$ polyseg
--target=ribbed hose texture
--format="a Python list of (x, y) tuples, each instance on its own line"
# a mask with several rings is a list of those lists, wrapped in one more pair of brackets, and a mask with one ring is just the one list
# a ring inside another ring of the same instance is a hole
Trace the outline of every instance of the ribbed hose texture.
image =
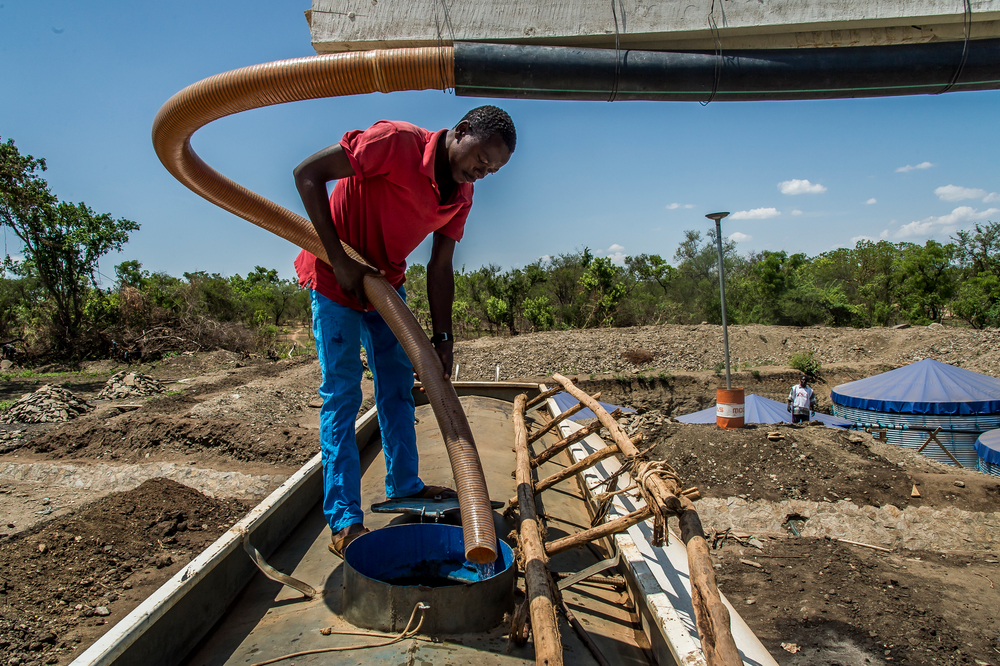
[[(216, 119), (251, 109), (302, 100), (367, 93), (454, 88), (452, 47), (428, 47), (313, 56), (257, 65), (215, 75), (185, 88), (165, 103), (154, 120), (152, 135), (154, 148), (161, 162), (175, 178), (209, 201), (327, 260), (327, 255), (310, 221), (237, 184), (205, 163), (192, 149), (189, 138), (200, 128)], [(365, 293), (396, 335), (422, 381), (447, 446), (459, 498), (467, 559), (477, 563), (489, 563), (496, 559), (496, 538), (490, 501), (481, 464), (469, 424), (452, 385), (442, 377), (441, 364), (431, 344), (408, 308), (389, 283), (379, 276), (365, 277)], [(343, 245), (352, 258), (364, 261), (351, 247)]]

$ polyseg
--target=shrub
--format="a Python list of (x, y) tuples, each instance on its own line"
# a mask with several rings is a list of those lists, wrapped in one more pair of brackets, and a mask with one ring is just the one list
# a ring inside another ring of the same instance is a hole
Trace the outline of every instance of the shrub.
[(814, 353), (810, 351), (796, 353), (792, 355), (789, 361), (789, 366), (809, 376), (814, 376), (821, 370), (821, 365), (819, 361), (814, 358)]

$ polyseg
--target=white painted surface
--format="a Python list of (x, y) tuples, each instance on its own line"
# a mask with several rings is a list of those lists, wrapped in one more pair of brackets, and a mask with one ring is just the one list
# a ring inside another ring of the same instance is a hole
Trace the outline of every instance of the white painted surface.
[[(659, 622), (659, 629), (671, 652), (675, 662), (684, 666), (705, 664), (695, 624), (690, 585), (686, 549), (678, 536), (670, 532), (668, 544), (662, 548), (651, 547), (652, 521), (647, 521), (631, 527), (628, 532), (614, 536), (616, 545), (639, 582), (644, 599), (635, 599), (636, 604), (644, 603)], [(722, 600), (731, 614), (731, 629), (745, 666), (778, 666), (774, 660), (723, 593)], [(584, 471), (582, 476), (588, 488), (605, 479), (621, 467), (616, 458), (609, 458)], [(612, 520), (644, 506), (644, 501), (629, 494), (617, 495), (606, 520)], [(605, 442), (595, 433), (569, 448), (576, 462), (606, 446)], [(582, 428), (573, 421), (564, 421), (558, 425), (564, 437)], [(630, 476), (624, 473), (618, 484), (619, 489), (632, 484)], [(550, 411), (559, 412), (558, 407), (549, 399)]]
[[(480, 41), (561, 45), (588, 45), (614, 48), (616, 30), (621, 45), (628, 48), (715, 48), (710, 15), (725, 48), (785, 48), (892, 44), (964, 39), (962, 0), (733, 0), (697, 0), (652, 3), (641, 0), (615, 0), (616, 16), (607, 0), (482, 0), (459, 2), (452, 0), (314, 0), (309, 14), (313, 46), (318, 53), (452, 43), (456, 41)], [(973, 39), (1000, 35), (1000, 0), (972, 0)]]

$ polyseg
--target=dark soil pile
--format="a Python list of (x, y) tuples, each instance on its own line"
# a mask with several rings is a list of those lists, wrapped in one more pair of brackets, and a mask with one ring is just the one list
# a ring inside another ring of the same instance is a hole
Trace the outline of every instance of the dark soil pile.
[(50, 459), (107, 457), (125, 462), (135, 462), (145, 459), (202, 453), (242, 462), (259, 462), (299, 467), (315, 454), (318, 447), (317, 432), (294, 426), (273, 427), (266, 423), (252, 425), (232, 419), (194, 419), (181, 416), (131, 412), (101, 421), (81, 421), (40, 436), (31, 441), (33, 451)]
[(129, 492), (112, 494), (70, 516), (51, 521), (38, 529), (0, 540), (0, 594), (4, 595), (0, 612), (0, 663), (24, 665), (68, 663), (112, 624), (121, 619), (140, 602), (245, 514), (249, 507), (242, 502), (211, 499), (177, 483), (163, 479), (154, 479)]
[(967, 555), (915, 552), (900, 556), (823, 539), (764, 539), (759, 549), (730, 538), (714, 552), (718, 557), (717, 578), (720, 587), (777, 661), (784, 666), (927, 665), (998, 664), (1000, 628), (1000, 579), (997, 553)]

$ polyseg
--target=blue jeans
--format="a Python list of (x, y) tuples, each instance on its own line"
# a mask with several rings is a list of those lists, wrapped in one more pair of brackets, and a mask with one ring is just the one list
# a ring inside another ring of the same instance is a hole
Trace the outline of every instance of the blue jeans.
[[(320, 434), (324, 485), (323, 512), (334, 533), (352, 524), (363, 523), (364, 513), (361, 504), (361, 478), (359, 453), (355, 437), (355, 421), (362, 403), (360, 345), (364, 346), (375, 385), (375, 396), (386, 468), (385, 485), (387, 498), (405, 497), (419, 493), (425, 487), (418, 475), (418, 458), (414, 425), (413, 368), (397, 339), (379, 313), (375, 311), (362, 312), (339, 304), (311, 290), (313, 329), (322, 375), (319, 394), (322, 399)], [(401, 286), (399, 292), (405, 302), (406, 292)]]

